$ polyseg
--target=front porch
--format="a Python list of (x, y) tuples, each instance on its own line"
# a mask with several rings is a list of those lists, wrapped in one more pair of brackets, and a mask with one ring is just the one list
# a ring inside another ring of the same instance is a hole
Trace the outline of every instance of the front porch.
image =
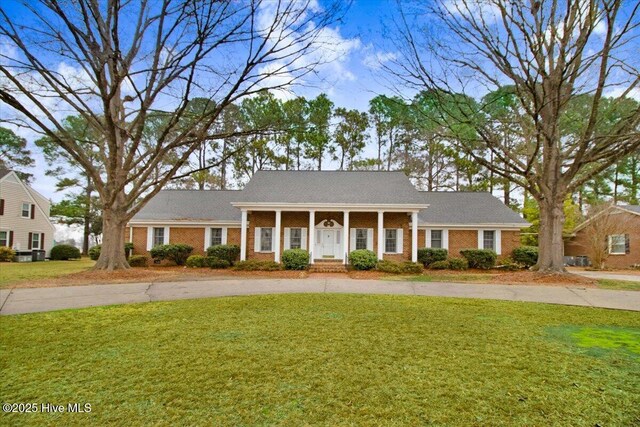
[(254, 208), (241, 208), (241, 234), (240, 238), (241, 260), (254, 259), (280, 261), (283, 250), (299, 248), (309, 251), (311, 264), (326, 261), (335, 260), (344, 265), (348, 263), (348, 253), (356, 249), (366, 249), (374, 251), (379, 259), (388, 259), (397, 261), (406, 260), (417, 261), (418, 231), (417, 209), (409, 210), (399, 208), (379, 209), (374, 210), (361, 208), (339, 209), (306, 209), (290, 207), (280, 209)]

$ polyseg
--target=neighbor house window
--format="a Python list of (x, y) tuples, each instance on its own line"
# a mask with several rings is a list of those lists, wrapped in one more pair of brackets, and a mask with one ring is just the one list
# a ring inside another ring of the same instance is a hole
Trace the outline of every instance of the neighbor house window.
[(222, 242), (223, 232), (222, 228), (211, 228), (211, 239), (210, 246), (222, 245)]
[(153, 247), (164, 244), (165, 232), (164, 227), (154, 227), (153, 230), (153, 239), (152, 244), (153, 242)]
[(9, 236), (8, 238), (9, 233), (6, 231), (0, 231), (0, 247), (9, 246), (9, 240), (8, 242)]
[(356, 250), (367, 249), (368, 245), (367, 237), (368, 233), (368, 229), (356, 229), (356, 241), (355, 248)]
[(388, 253), (396, 253), (397, 251), (397, 229), (386, 229), (385, 232), (385, 252)]
[(34, 249), (40, 249), (40, 233), (31, 233), (32, 235), (31, 240), (32, 238), (31, 244), (31, 248)]
[(626, 254), (626, 242), (625, 235), (609, 235), (609, 254)]
[(30, 216), (31, 205), (28, 203), (24, 202), (23, 204), (22, 202), (22, 208), (21, 213), (23, 218), (29, 218)]
[(290, 231), (290, 242), (289, 247), (292, 249), (301, 249), (302, 247), (302, 229), (300, 228), (291, 228)]
[(443, 234), (442, 230), (431, 230), (431, 248), (442, 248), (442, 234)]
[(260, 239), (261, 237), (260, 246), (260, 251), (265, 252), (272, 252), (272, 246), (273, 228), (269, 228), (263, 227), (260, 232)]
[(495, 250), (495, 231), (493, 230), (484, 230), (483, 233), (483, 248), (486, 249)]

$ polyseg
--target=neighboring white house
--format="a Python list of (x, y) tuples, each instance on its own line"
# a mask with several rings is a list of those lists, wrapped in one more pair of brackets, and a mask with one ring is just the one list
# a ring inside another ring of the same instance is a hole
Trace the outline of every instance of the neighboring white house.
[(23, 183), (15, 172), (4, 168), (0, 168), (0, 246), (8, 246), (19, 252), (30, 252), (34, 250), (45, 250), (48, 257), (52, 247), (55, 228), (49, 219), (50, 207), (49, 201), (37, 192)]

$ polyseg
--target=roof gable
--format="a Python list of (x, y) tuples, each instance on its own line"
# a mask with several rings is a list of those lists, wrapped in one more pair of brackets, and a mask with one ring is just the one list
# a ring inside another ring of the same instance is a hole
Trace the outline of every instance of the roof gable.
[(507, 224), (524, 227), (531, 225), (519, 215), (488, 192), (420, 192), (424, 202), (430, 204), (428, 208), (420, 211), (419, 216), (420, 224), (482, 225)]

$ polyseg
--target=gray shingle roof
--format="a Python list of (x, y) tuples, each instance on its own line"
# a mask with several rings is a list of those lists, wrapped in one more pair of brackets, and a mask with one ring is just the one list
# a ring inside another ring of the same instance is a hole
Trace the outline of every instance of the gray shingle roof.
[(520, 224), (527, 227), (527, 222), (518, 214), (505, 205), (498, 199), (487, 192), (419, 192), (424, 202), (429, 204), (429, 208), (419, 211), (419, 224), (450, 224), (454, 225), (475, 224)]
[(627, 205), (623, 206), (617, 206), (623, 209), (637, 213), (639, 213), (640, 215), (640, 205)]
[(357, 172), (343, 171), (258, 171), (243, 190), (243, 200), (248, 202), (267, 203), (327, 203), (370, 204), (424, 204), (423, 199), (407, 177), (403, 172), (384, 172), (362, 171)]
[(449, 224), (454, 225), (477, 224), (515, 224), (527, 226), (526, 221), (496, 198), (488, 193), (464, 192), (418, 192), (402, 172), (322, 172), (271, 171), (256, 173), (243, 191), (162, 190), (134, 217), (133, 221), (241, 221), (241, 211), (231, 204), (235, 202), (258, 203), (339, 203), (347, 206), (355, 204), (399, 204), (430, 205), (419, 213), (419, 224)]
[(136, 221), (143, 220), (200, 220), (223, 221), (241, 221), (241, 211), (230, 204), (238, 200), (243, 192), (231, 190), (162, 190), (154, 197), (132, 218)]

